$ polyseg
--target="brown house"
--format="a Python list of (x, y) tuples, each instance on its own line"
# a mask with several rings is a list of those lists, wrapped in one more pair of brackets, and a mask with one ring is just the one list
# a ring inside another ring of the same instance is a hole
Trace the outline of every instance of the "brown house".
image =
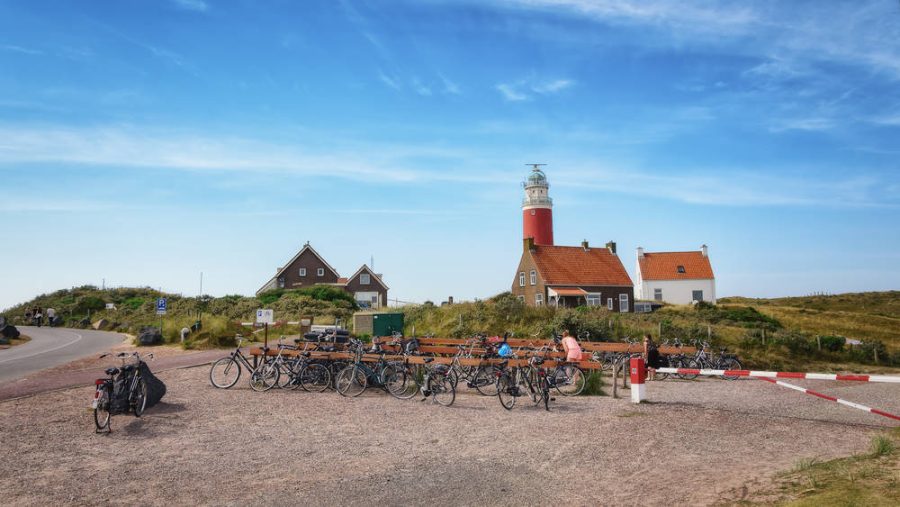
[(340, 288), (353, 295), (360, 307), (369, 308), (379, 308), (387, 304), (387, 292), (389, 288), (382, 280), (382, 275), (374, 273), (365, 263), (352, 277), (342, 278), (336, 270), (316, 251), (307, 242), (301, 250), (283, 267), (276, 270), (276, 274), (257, 291), (257, 295), (267, 291), (280, 288), (285, 289), (296, 289), (320, 285), (332, 286)]
[(585, 240), (580, 247), (536, 245), (532, 238), (525, 238), (523, 253), (510, 291), (529, 306), (551, 305), (559, 307), (592, 306), (602, 306), (612, 311), (623, 312), (631, 311), (634, 298), (634, 286), (616, 253), (616, 246), (613, 241), (600, 248), (592, 248)]

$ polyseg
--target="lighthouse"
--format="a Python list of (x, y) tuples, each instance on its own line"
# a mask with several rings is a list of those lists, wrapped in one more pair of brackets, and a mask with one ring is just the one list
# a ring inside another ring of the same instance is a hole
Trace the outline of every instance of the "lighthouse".
[(535, 245), (553, 245), (552, 200), (548, 194), (549, 185), (546, 176), (540, 167), (546, 164), (526, 164), (532, 167), (532, 172), (523, 183), (525, 194), (522, 204), (523, 216), (523, 239), (532, 238)]

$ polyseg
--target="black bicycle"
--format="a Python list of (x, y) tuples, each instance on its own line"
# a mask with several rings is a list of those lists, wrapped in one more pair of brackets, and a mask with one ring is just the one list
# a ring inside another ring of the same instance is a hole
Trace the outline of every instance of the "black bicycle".
[(249, 358), (242, 353), (241, 346), (244, 339), (241, 335), (236, 335), (237, 347), (229, 356), (218, 360), (212, 364), (209, 375), (210, 382), (215, 388), (227, 389), (232, 387), (239, 381), (243, 368), (252, 374), (255, 369)]
[[(137, 418), (142, 415), (146, 407), (148, 394), (147, 385), (141, 374), (141, 366), (143, 360), (138, 352), (129, 353), (121, 352), (114, 356), (122, 360), (122, 368), (111, 367), (105, 370), (107, 377), (95, 380), (96, 388), (92, 405), (97, 433), (111, 432), (111, 417), (115, 415), (133, 413)], [(126, 360), (132, 357), (136, 359), (135, 363), (126, 365)], [(107, 357), (111, 354), (102, 354), (100, 359)], [(152, 360), (152, 353), (145, 357)]]

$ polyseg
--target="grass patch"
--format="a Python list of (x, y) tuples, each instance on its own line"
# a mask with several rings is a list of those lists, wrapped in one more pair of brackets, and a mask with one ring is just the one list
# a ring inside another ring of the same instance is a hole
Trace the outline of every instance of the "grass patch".
[(581, 395), (584, 396), (604, 396), (607, 394), (602, 390), (603, 382), (601, 372), (598, 370), (593, 370), (589, 372), (586, 372), (585, 387)]
[(750, 505), (772, 504), (808, 507), (831, 506), (891, 506), (900, 505), (900, 456), (894, 451), (900, 438), (900, 427), (873, 437), (869, 453), (827, 461), (820, 461), (814, 458), (800, 459), (791, 470), (781, 475), (772, 486), (756, 490), (754, 496), (740, 503)]

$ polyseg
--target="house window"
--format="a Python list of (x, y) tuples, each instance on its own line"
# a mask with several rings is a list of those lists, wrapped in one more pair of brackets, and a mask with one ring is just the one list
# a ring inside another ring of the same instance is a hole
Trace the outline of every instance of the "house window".
[(518, 300), (524, 304), (525, 300), (525, 296), (523, 295), (519, 295), (518, 298)]
[(692, 301), (700, 302), (703, 301), (703, 291), (701, 290), (693, 290), (692, 293)]
[(305, 277), (306, 275), (306, 268), (299, 268), (299, 276), (301, 277)]
[(542, 293), (539, 293), (535, 294), (535, 305), (537, 306), (541, 306), (543, 303), (543, 295)]
[(370, 284), (370, 275), (366, 273), (360, 275), (360, 284), (362, 285), (366, 285)]
[(589, 293), (586, 298), (587, 306), (602, 306), (602, 298), (600, 293)]
[(520, 287), (524, 287), (526, 285), (525, 282), (525, 274), (524, 272), (520, 272), (519, 277), (519, 285)]
[(317, 271), (317, 276), (319, 277), (323, 277), (325, 272), (324, 268), (318, 268)]
[(683, 265), (679, 265), (678, 267), (677, 265), (677, 273), (682, 274), (686, 273), (685, 272), (685, 269)]
[(285, 286), (285, 281), (284, 277), (279, 277), (277, 281), (278, 283), (278, 288), (284, 288)]
[(531, 270), (530, 275), (530, 284), (533, 285), (531, 286), (536, 285), (536, 272), (535, 270)]
[(614, 302), (613, 298), (607, 298), (607, 309), (611, 311), (614, 309)]
[(655, 288), (654, 291), (654, 300), (658, 301), (662, 301), (663, 299), (662, 293), (662, 289), (660, 288)]
[(619, 312), (629, 312), (629, 299), (628, 294), (623, 293), (619, 295)]

